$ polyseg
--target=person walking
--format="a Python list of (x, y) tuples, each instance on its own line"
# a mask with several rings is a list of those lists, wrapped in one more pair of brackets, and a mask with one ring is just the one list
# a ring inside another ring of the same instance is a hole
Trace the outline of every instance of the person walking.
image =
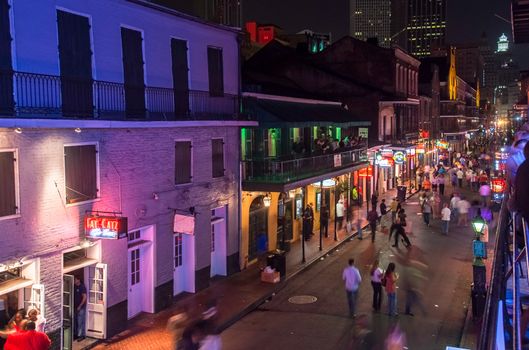
[(422, 213), (424, 222), (429, 228), (430, 224), (430, 216), (432, 212), (432, 206), (431, 206), (429, 198), (427, 198), (424, 202), (422, 206)]
[(374, 312), (379, 312), (381, 307), (382, 293), (382, 279), (384, 275), (384, 271), (379, 267), (379, 261), (380, 260), (376, 259), (373, 264), (370, 271), (371, 280), (371, 284), (373, 289), (373, 297), (372, 306)]
[(4, 350), (48, 350), (51, 346), (51, 341), (47, 335), (42, 332), (36, 331), (36, 326), (34, 322), (30, 321), (24, 324), (24, 329), (18, 332), (12, 333), (4, 332), (0, 332), (0, 336), (8, 338), (7, 339), (4, 346)]
[(430, 180), (426, 177), (425, 176), (423, 182), (422, 186), (422, 190), (424, 190), (426, 192), (430, 191), (432, 186), (432, 184)]
[(388, 266), (384, 275), (383, 284), (384, 285), (388, 300), (388, 316), (398, 316), (397, 309), (397, 299), (396, 294), (398, 275), (395, 271), (396, 267), (392, 261)]
[(371, 229), (371, 237), (372, 243), (374, 243), (376, 234), (376, 231), (378, 219), (378, 214), (376, 210), (376, 207), (372, 207), (374, 208), (368, 213), (367, 218), (368, 221)]
[(383, 216), (387, 214), (388, 210), (387, 211), (387, 206), (385, 202), (385, 199), (382, 199), (380, 205), (380, 212), (381, 216)]
[(491, 192), (491, 189), (488, 183), (484, 183), (480, 186), (479, 193), (482, 199), (482, 203), (483, 207), (486, 207), (488, 204), (488, 200), (490, 196)]
[(458, 179), (458, 184), (459, 188), (462, 188), (463, 184), (464, 173), (462, 169), (460, 168), (456, 171), (457, 181)]
[(323, 236), (324, 233), (325, 238), (328, 238), (328, 231), (329, 215), (329, 211), (325, 205), (324, 204), (321, 208), (320, 215), (320, 234)]
[(354, 266), (354, 259), (350, 258), (348, 261), (348, 266), (343, 269), (342, 278), (345, 284), (345, 288), (346, 292), (349, 309), (349, 317), (356, 317), (356, 302), (358, 289), (360, 284), (362, 280), (359, 270)]
[(441, 211), (442, 229), (444, 234), (447, 235), (448, 233), (449, 227), (449, 223), (451, 219), (451, 211), (449, 208), (447, 203), (445, 203), (443, 208)]
[(312, 219), (311, 215), (311, 211), (308, 205), (303, 212), (302, 223), (302, 227), (303, 237), (305, 241), (309, 241), (311, 237), (311, 231), (310, 233), (311, 225), (311, 219)]
[(477, 191), (479, 186), (478, 181), (478, 177), (475, 171), (472, 171), (470, 182), (471, 182), (471, 189), (475, 191)]
[(458, 208), (458, 204), (461, 199), (459, 195), (459, 194), (454, 192), (452, 195), (450, 202), (450, 208), (453, 220), (457, 222), (459, 218), (458, 213), (459, 215)]
[(75, 318), (76, 330), (75, 335), (78, 341), (82, 341), (86, 336), (86, 329), (85, 325), (86, 319), (87, 292), (87, 291), (85, 286), (78, 276), (74, 276), (74, 296)]
[(444, 196), (445, 190), (445, 186), (446, 180), (444, 174), (440, 174), (438, 177), (438, 182), (439, 192), (441, 196)]
[(340, 231), (342, 228), (343, 224), (343, 220), (345, 208), (344, 207), (344, 203), (343, 199), (340, 199), (336, 205), (336, 213), (337, 227), (337, 231)]
[(392, 219), (392, 223), (394, 223), (396, 222), (397, 212), (398, 207), (399, 203), (398, 204), (397, 198), (393, 198), (392, 203), (391, 201), (390, 207)]
[(376, 210), (378, 203), (378, 197), (376, 193), (375, 193), (371, 196), (371, 200), (372, 208), (376, 208), (374, 209)]
[(462, 197), (460, 201), (457, 204), (457, 209), (459, 218), (458, 223), (458, 225), (464, 225), (465, 227), (468, 226), (468, 221), (469, 211), (471, 206), (468, 200), (467, 201), (465, 197)]
[(398, 248), (399, 244), (398, 245), (399, 239), (401, 237), (407, 249), (411, 244), (407, 235), (404, 226), (399, 222), (397, 222), (391, 226), (390, 230), (389, 239), (387, 240), (391, 240), (391, 237), (394, 236), (394, 244), (391, 246)]

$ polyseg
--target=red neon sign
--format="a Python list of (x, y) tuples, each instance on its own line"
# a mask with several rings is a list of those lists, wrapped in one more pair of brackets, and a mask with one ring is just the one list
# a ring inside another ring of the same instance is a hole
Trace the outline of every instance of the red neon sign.
[(121, 217), (97, 216), (85, 216), (85, 232), (86, 236), (92, 238), (113, 239), (117, 239), (125, 237), (128, 229), (127, 224), (127, 218)]
[(370, 165), (369, 167), (363, 168), (359, 170), (358, 175), (360, 177), (372, 177), (373, 170), (373, 166)]
[(503, 179), (493, 179), (491, 182), (491, 186), (492, 192), (497, 193), (502, 193), (505, 191), (506, 187), (506, 181)]

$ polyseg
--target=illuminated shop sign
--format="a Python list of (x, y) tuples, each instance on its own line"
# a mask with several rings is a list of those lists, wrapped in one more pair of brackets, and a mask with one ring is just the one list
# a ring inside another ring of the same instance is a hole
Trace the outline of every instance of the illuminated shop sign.
[(358, 171), (358, 176), (361, 177), (372, 177), (373, 172), (373, 168), (370, 164), (370, 166), (363, 168)]
[(400, 151), (395, 151), (393, 155), (393, 159), (396, 164), (401, 164), (405, 162), (406, 160), (406, 156), (404, 152)]
[(381, 167), (390, 167), (394, 164), (393, 155), (392, 153), (390, 157), (383, 156), (381, 153), (377, 153), (375, 160), (375, 164)]
[(120, 217), (100, 216), (90, 215), (85, 217), (85, 233), (86, 237), (92, 238), (109, 239), (118, 239), (126, 237), (128, 228), (127, 225), (127, 217)]
[(447, 149), (449, 148), (449, 143), (445, 141), (437, 140), (436, 143), (436, 145), (438, 148)]

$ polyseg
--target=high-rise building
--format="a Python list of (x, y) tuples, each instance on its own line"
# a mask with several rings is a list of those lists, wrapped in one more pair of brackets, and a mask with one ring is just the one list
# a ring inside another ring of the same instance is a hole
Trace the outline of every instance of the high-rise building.
[(380, 46), (385, 47), (390, 47), (391, 41), (391, 0), (351, 0), (350, 5), (350, 35), (355, 38), (362, 40), (364, 40), (376, 38)]
[(468, 44), (470, 45), (457, 45), (456, 50), (456, 63), (459, 77), (464, 80), (475, 87), (479, 80), (480, 87), (482, 85), (484, 60), (483, 56), (481, 54), (479, 45)]
[(196, 16), (211, 22), (233, 27), (241, 27), (241, 0), (152, 0), (150, 1), (176, 10), (182, 12)]
[(447, 0), (393, 0), (391, 6), (391, 38), (394, 43), (404, 48), (413, 55), (422, 57), (430, 55), (433, 49), (445, 46), (446, 26), (446, 4)]

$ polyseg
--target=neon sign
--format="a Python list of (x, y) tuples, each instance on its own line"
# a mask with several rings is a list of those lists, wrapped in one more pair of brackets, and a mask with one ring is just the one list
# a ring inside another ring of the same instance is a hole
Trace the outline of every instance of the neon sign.
[(85, 217), (85, 233), (86, 237), (92, 238), (109, 239), (118, 239), (126, 237), (128, 228), (127, 221), (127, 217), (121, 217), (99, 216), (90, 215)]
[(396, 164), (401, 164), (405, 162), (406, 158), (406, 156), (404, 152), (400, 151), (395, 151), (393, 155), (393, 160), (394, 160)]

